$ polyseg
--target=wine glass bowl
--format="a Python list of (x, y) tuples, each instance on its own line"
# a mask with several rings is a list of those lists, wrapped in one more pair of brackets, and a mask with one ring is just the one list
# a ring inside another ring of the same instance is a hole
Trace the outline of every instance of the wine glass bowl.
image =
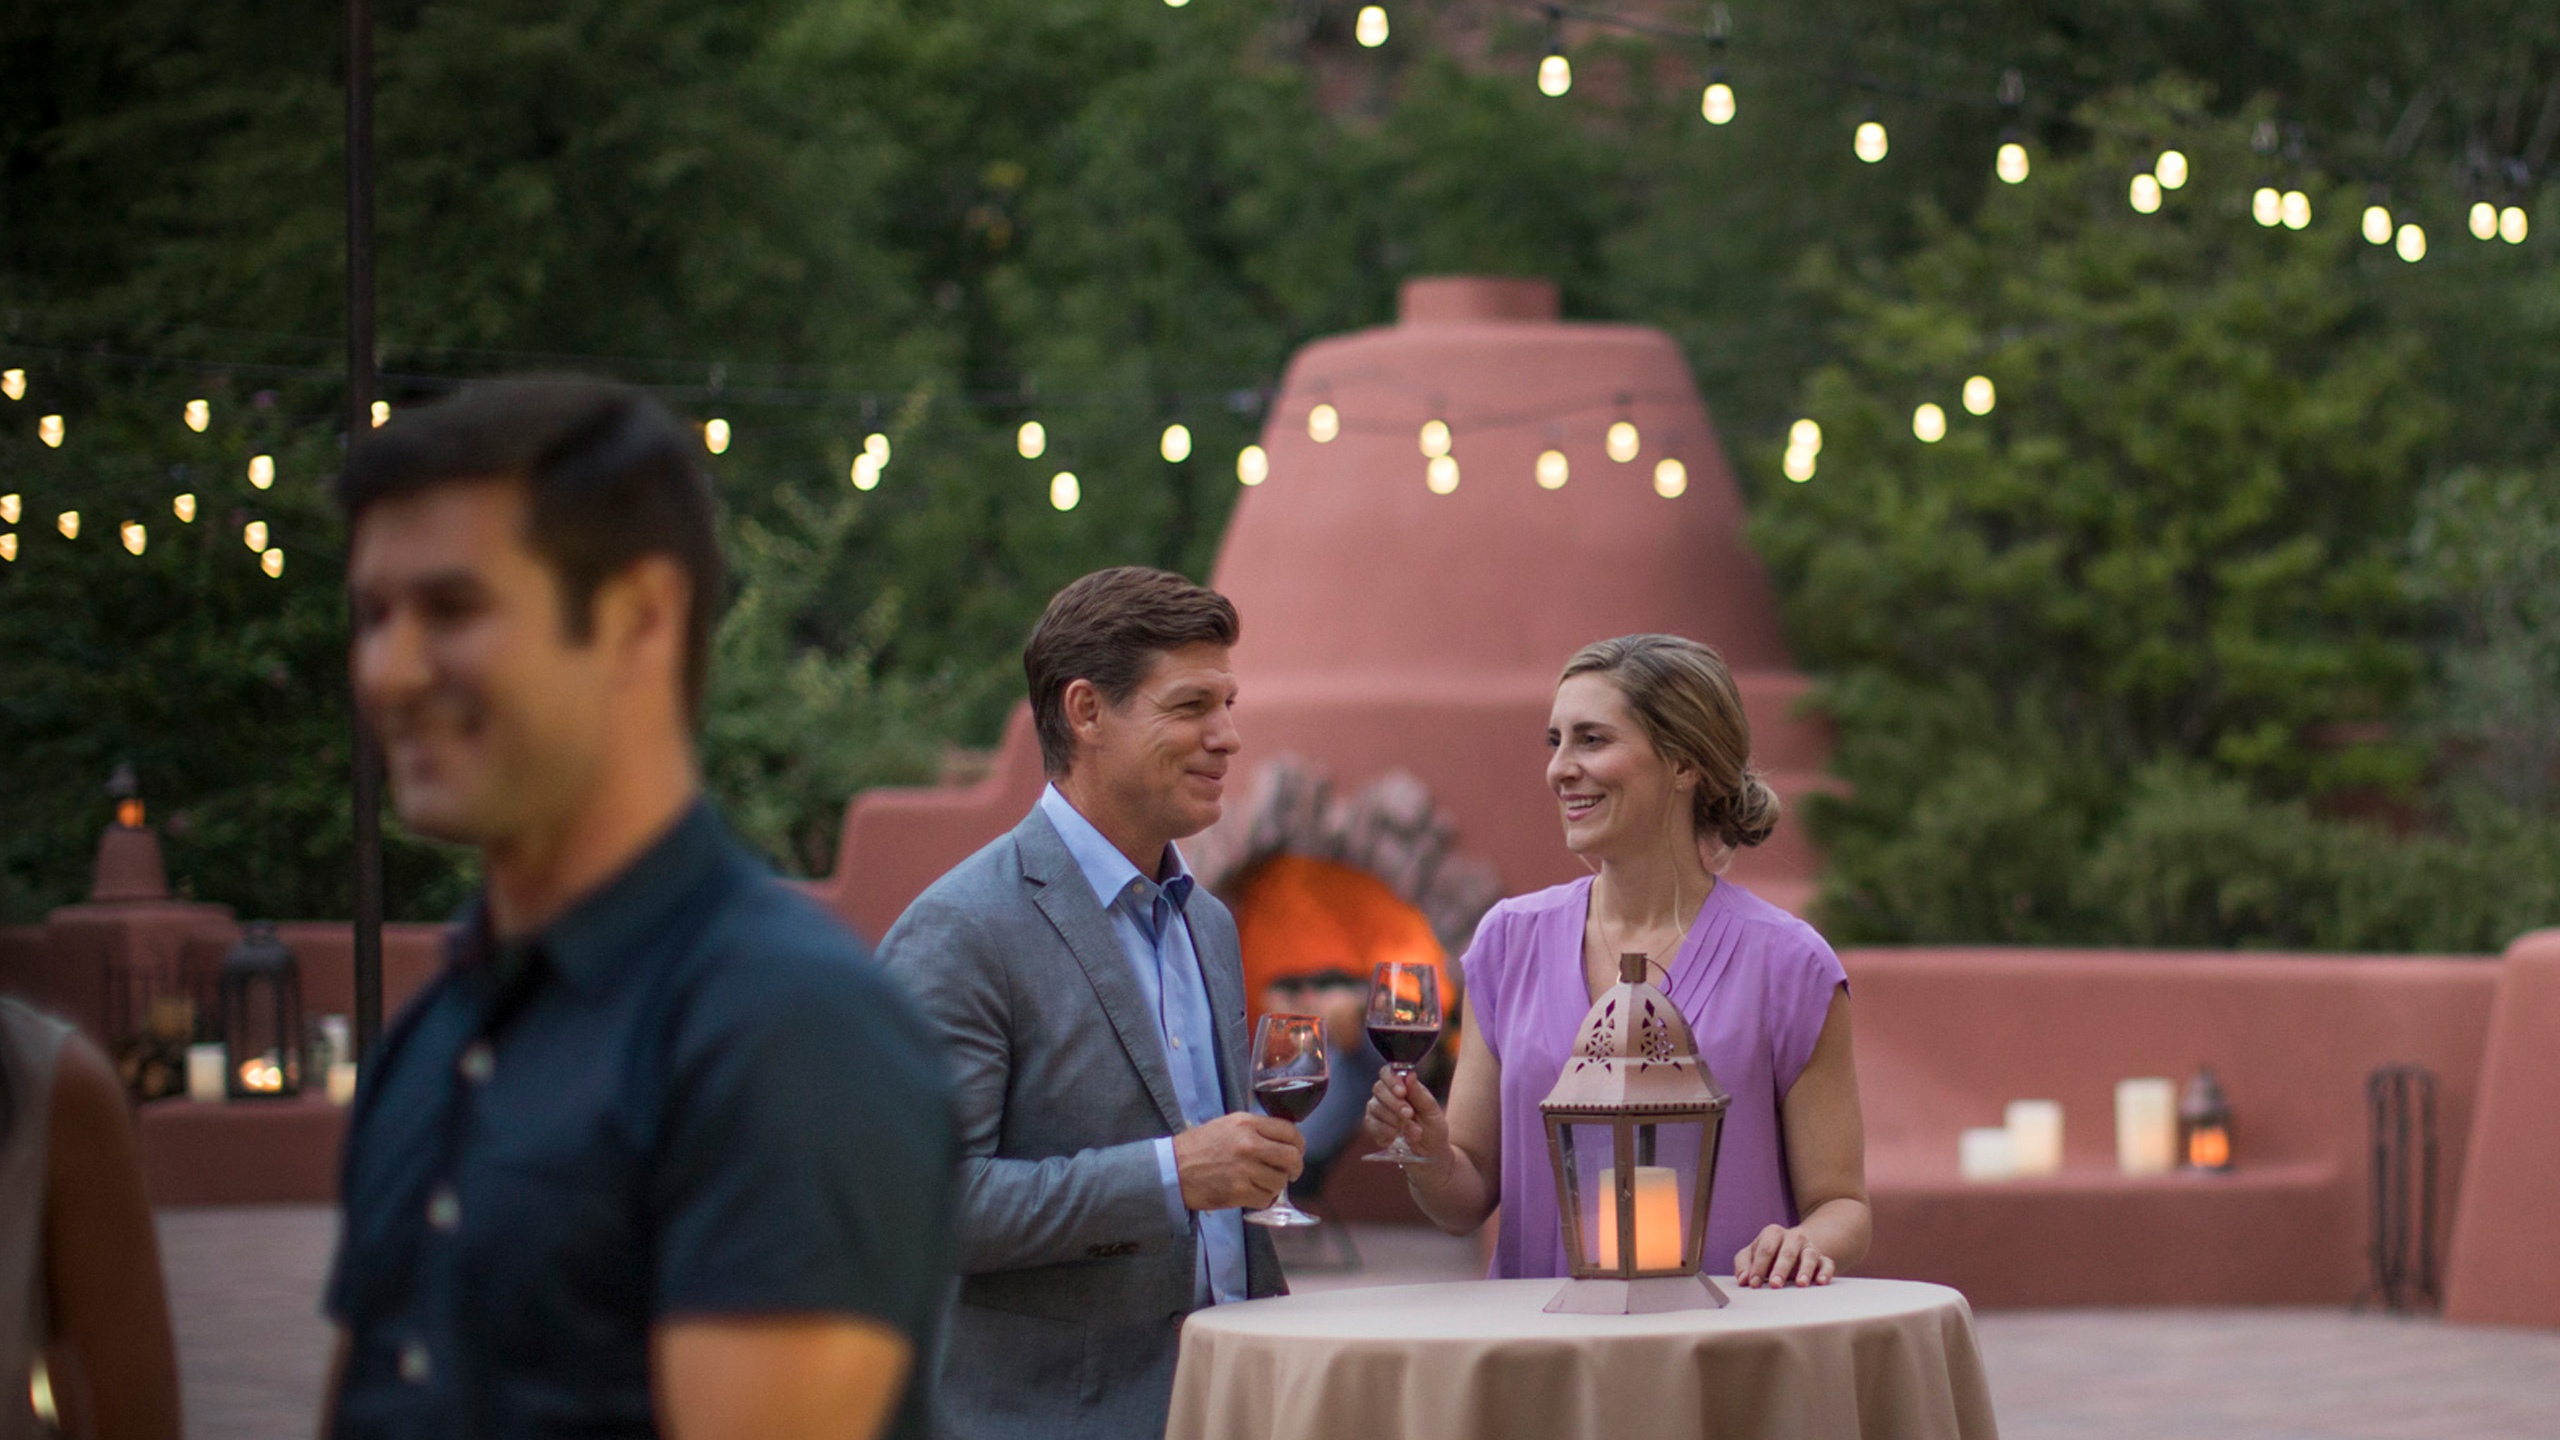
[[(1390, 1071), (1411, 1081), (1415, 1068), (1438, 1044), (1444, 1017), (1439, 994), (1437, 966), (1426, 962), (1388, 961), (1375, 966), (1365, 1021), (1369, 1041), (1387, 1062)], [(1418, 1163), (1425, 1159), (1399, 1135), (1385, 1148), (1361, 1158), (1368, 1161), (1402, 1164)]]
[[(1328, 1086), (1329, 1071), (1321, 1019), (1313, 1015), (1268, 1013), (1257, 1024), (1253, 1047), (1252, 1085), (1254, 1097), (1267, 1114), (1298, 1124), (1322, 1102)], [(1314, 1225), (1321, 1222), (1292, 1205), (1285, 1184), (1271, 1206), (1244, 1212), (1242, 1218), (1249, 1223), (1282, 1227)]]

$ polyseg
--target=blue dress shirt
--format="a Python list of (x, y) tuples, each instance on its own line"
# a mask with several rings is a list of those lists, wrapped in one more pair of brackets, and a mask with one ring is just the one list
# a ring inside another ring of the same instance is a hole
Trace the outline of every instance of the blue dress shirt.
[[(1212, 1012), (1184, 909), (1195, 882), (1177, 847), (1167, 845), (1162, 884), (1143, 874), (1051, 784), (1039, 802), (1107, 916), (1145, 999), (1157, 1017), (1159, 1034), (1186, 1123), (1205, 1124), (1226, 1113), (1218, 1070)], [(1198, 1212), (1199, 1258), (1194, 1287), (1196, 1304), (1233, 1303), (1248, 1296), (1241, 1210)], [(1155, 1141), (1159, 1175), (1171, 1224), (1178, 1233), (1192, 1229), (1195, 1216), (1183, 1203), (1172, 1138), (1160, 1137)]]

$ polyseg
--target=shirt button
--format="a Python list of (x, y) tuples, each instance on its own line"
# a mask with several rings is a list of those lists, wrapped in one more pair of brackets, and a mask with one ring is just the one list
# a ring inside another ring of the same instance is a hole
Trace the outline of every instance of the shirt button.
[(1181, 1039), (1177, 1037), (1172, 1039), (1171, 1044), (1173, 1049), (1179, 1050), (1183, 1048), (1183, 1043)]
[(494, 1052), (489, 1042), (483, 1040), (472, 1043), (461, 1054), (457, 1067), (463, 1077), (474, 1084), (486, 1083), (494, 1073)]
[(397, 1373), (403, 1381), (412, 1385), (424, 1386), (432, 1376), (432, 1366), (429, 1351), (422, 1341), (412, 1340), (403, 1345), (397, 1358)]
[(437, 1187), (431, 1194), (426, 1209), (427, 1222), (434, 1230), (450, 1233), (458, 1229), (461, 1221), (461, 1209), (458, 1197), (448, 1184)]

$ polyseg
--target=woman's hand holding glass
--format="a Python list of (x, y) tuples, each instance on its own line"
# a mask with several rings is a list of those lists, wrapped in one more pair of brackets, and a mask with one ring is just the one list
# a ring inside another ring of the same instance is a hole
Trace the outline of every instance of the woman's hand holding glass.
[(1414, 1075), (1391, 1068), (1380, 1073), (1364, 1115), (1363, 1134), (1373, 1145), (1388, 1146), (1400, 1139), (1416, 1158), (1406, 1164), (1435, 1167), (1446, 1162), (1452, 1152), (1446, 1112), (1426, 1086)]

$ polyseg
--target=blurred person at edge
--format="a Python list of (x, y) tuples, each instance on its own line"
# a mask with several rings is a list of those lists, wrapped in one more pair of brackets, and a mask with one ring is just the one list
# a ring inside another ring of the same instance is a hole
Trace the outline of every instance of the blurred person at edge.
[(486, 885), (456, 923), (445, 969), (405, 1009), (364, 1071), (342, 1176), (345, 1231), (325, 1302), (341, 1331), (326, 1432), (341, 1437), (667, 1436), (671, 1440), (918, 1440), (928, 1425), (915, 1371), (932, 1346), (949, 1270), (951, 1135), (943, 1070), (919, 1018), (849, 933), (742, 850), (703, 795), (694, 742), (722, 573), (711, 488), (690, 438), (659, 407), (625, 386), (568, 379), (488, 383), (398, 416), (357, 443), (338, 488), (350, 527), (353, 686), (363, 718), (381, 739), (395, 810), (412, 830), (478, 849)]
[(1498, 1203), (1504, 1216), (1490, 1272), (1497, 1278), (1563, 1276), (1567, 1265), (1539, 1105), (1558, 1079), (1588, 1007), (1618, 981), (1620, 955), (1645, 954), (1650, 978), (1682, 1010), (1710, 1070), (1733, 1098), (1723, 1122), (1705, 1253), (1711, 1265), (1730, 1254), (1738, 1282), (1750, 1287), (1824, 1284), (1864, 1259), (1872, 1236), (1845, 972), (1829, 945), (1806, 923), (1754, 896), (1719, 872), (1737, 847), (1762, 844), (1777, 823), (1780, 803), (1751, 764), (1749, 727), (1733, 677), (1716, 651), (1683, 637), (1638, 634), (1588, 645), (1565, 665), (1551, 708), (1547, 780), (1558, 801), (1566, 846), (1596, 871), (1592, 877), (1501, 902), (1484, 918), (1462, 963), (1469, 1004), (1446, 1111), (1423, 1087), (1386, 1074), (1372, 1089), (1365, 1129), (1381, 1145), (1399, 1133), (1427, 1159), (1404, 1166), (1410, 1191), (1431, 1220), (1452, 1234), (1476, 1230)]
[(72, 1029), (16, 1001), (0, 997), (0, 1440), (60, 1435), (75, 1440), (167, 1440), (180, 1432), (180, 1402), (175, 1351), (152, 1220), (144, 1193), (133, 1119), (110, 1062)]
[(883, 939), (882, 963), (916, 995), (952, 1054), (961, 1151), (959, 1285), (936, 1381), (937, 1425), (961, 1440), (1125, 1440), (1164, 1433), (1182, 1322), (1190, 1311), (1285, 1290), (1269, 1233), (1242, 1221), (1241, 1208), (1268, 1205), (1302, 1169), (1303, 1140), (1296, 1125), (1245, 1109), (1249, 1075), (1240, 948), (1233, 916), (1194, 880), (1176, 844), (1219, 819), (1229, 765), (1239, 746), (1231, 653), (1240, 622), (1226, 598), (1169, 572), (1124, 566), (1079, 578), (1053, 597), (1024, 648), (1025, 675), (1049, 785), (1021, 822), (929, 886)]

